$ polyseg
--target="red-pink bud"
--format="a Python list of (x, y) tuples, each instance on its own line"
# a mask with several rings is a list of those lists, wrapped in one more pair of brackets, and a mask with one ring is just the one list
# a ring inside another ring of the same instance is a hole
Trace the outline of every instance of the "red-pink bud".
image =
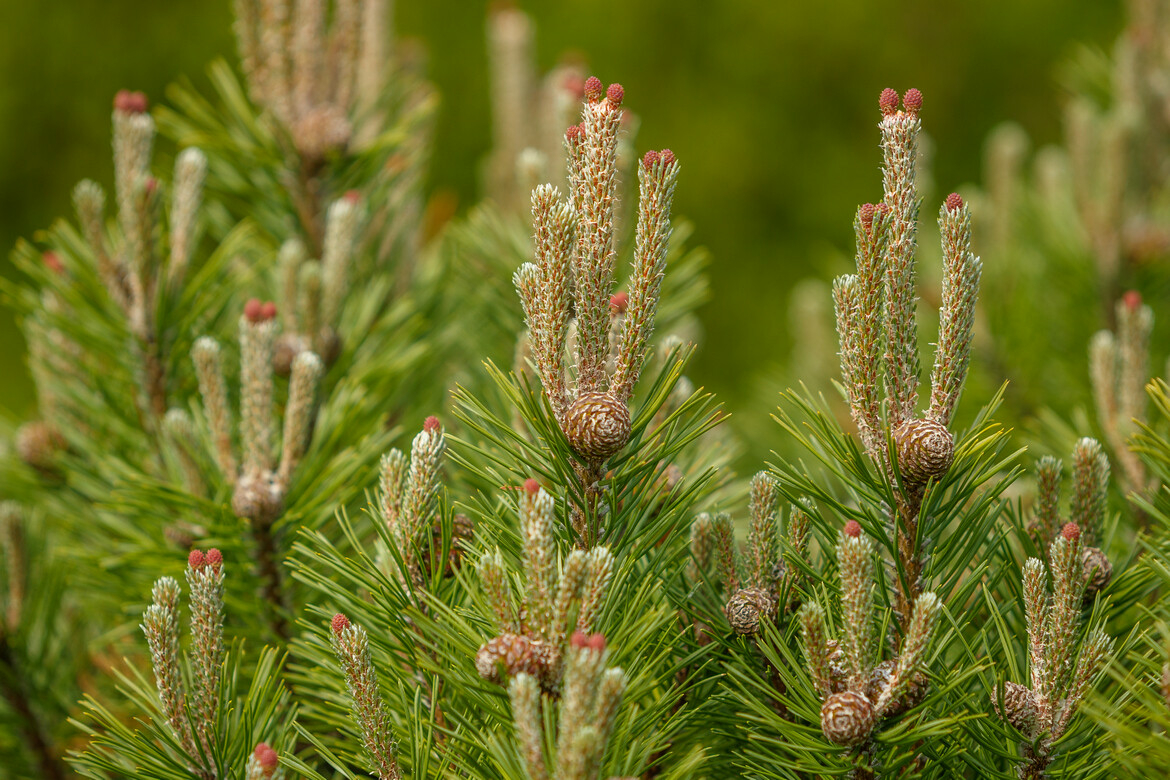
[(247, 321), (254, 323), (261, 321), (263, 318), (263, 304), (259, 299), (253, 298), (247, 301), (244, 307), (244, 315)]
[(645, 168), (650, 169), (659, 161), (659, 154), (655, 151), (651, 150), (646, 152), (642, 160), (642, 163)]
[(611, 83), (606, 91), (607, 102), (615, 109), (621, 106), (624, 96), (624, 89), (619, 83)]
[(206, 564), (214, 568), (219, 568), (223, 563), (223, 557), (221, 551), (216, 548), (211, 548), (205, 552), (205, 560)]
[(331, 628), (334, 634), (339, 636), (344, 630), (350, 626), (350, 621), (343, 613), (336, 613), (331, 621)]
[(441, 429), (441, 422), (437, 416), (431, 415), (426, 418), (424, 422), (423, 429), (426, 432), (434, 432)]
[(271, 301), (263, 303), (261, 310), (261, 319), (264, 321), (269, 321), (275, 319), (277, 312), (277, 308), (275, 303)]
[(606, 640), (604, 635), (600, 633), (596, 633), (589, 636), (587, 640), (587, 646), (591, 649), (599, 653), (604, 651), (606, 647)]
[(1136, 290), (1128, 290), (1123, 296), (1123, 304), (1131, 312), (1139, 309), (1142, 304), (1142, 295)]
[(148, 108), (148, 101), (144, 93), (140, 92), (127, 90), (124, 89), (117, 92), (114, 99), (114, 108), (120, 112), (131, 114), (138, 114), (145, 113)]
[(1076, 523), (1070, 522), (1064, 525), (1061, 532), (1062, 537), (1070, 542), (1078, 540), (1082, 532)]
[(854, 520), (850, 520), (845, 525), (843, 531), (845, 535), (854, 538), (856, 538), (860, 536), (862, 530), (860, 524)]
[(671, 149), (664, 149), (659, 152), (659, 158), (665, 168), (674, 164), (676, 158)]
[(193, 569), (198, 570), (202, 568), (205, 564), (205, 557), (203, 552), (197, 549), (195, 549), (190, 552), (188, 559), (188, 566)]
[(873, 219), (876, 211), (876, 207), (873, 204), (867, 203), (859, 207), (858, 212), (858, 216), (861, 222), (866, 229), (872, 228)]
[(278, 755), (274, 749), (266, 743), (262, 742), (256, 746), (253, 754), (257, 762), (268, 777), (274, 772), (278, 764)]
[(540, 483), (534, 478), (529, 478), (523, 483), (523, 488), (529, 495), (535, 495), (540, 489)]
[(65, 267), (59, 256), (56, 252), (50, 250), (42, 253), (42, 261), (47, 268), (58, 274), (64, 273)]
[(875, 217), (885, 217), (889, 215), (890, 209), (886, 203), (880, 202), (874, 206), (875, 213)]
[(583, 128), (579, 125), (573, 125), (566, 130), (565, 137), (571, 143), (579, 141), (583, 135)]
[(948, 212), (954, 212), (963, 208), (963, 198), (957, 193), (951, 193), (945, 200), (945, 207)]
[(907, 91), (903, 97), (903, 104), (907, 112), (912, 114), (916, 114), (922, 109), (923, 99), (921, 92), (917, 88), (912, 88)]
[(353, 205), (357, 205), (361, 200), (361, 194), (359, 190), (355, 189), (350, 189), (342, 196), (346, 201)]
[(883, 89), (879, 97), (879, 107), (883, 116), (891, 116), (897, 111), (898, 99), (898, 94), (894, 89), (890, 88)]
[(601, 80), (595, 76), (591, 76), (584, 81), (583, 89), (585, 97), (589, 102), (594, 102), (599, 101), (603, 93), (603, 88)]
[(562, 83), (562, 88), (573, 96), (574, 99), (579, 100), (583, 97), (584, 91), (584, 79), (580, 74), (574, 71), (571, 71), (566, 74)]
[(589, 642), (589, 637), (580, 630), (574, 632), (571, 638), (571, 645), (576, 648), (583, 648), (587, 646)]
[(610, 310), (612, 314), (620, 314), (625, 312), (628, 306), (629, 300), (628, 292), (620, 291), (611, 296), (610, 303)]

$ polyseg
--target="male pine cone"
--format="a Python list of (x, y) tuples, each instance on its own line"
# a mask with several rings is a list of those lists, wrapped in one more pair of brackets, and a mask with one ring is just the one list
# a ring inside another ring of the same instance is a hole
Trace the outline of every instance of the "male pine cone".
[(950, 431), (940, 422), (929, 419), (910, 419), (901, 424), (893, 433), (899, 471), (906, 483), (923, 485), (931, 479), (938, 479), (949, 469), (954, 459), (954, 439)]
[(618, 452), (629, 439), (631, 427), (630, 415), (627, 405), (609, 392), (595, 393), (582, 393), (566, 412), (564, 431), (571, 447), (579, 455), (592, 461), (601, 461)]

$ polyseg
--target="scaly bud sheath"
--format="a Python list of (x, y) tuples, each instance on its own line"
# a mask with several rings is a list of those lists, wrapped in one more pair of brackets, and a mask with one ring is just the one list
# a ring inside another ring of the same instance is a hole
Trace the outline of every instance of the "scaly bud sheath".
[(224, 478), (231, 484), (235, 482), (237, 475), (237, 467), (232, 448), (232, 416), (228, 402), (226, 384), (223, 372), (220, 345), (208, 337), (200, 337), (192, 347), (192, 355), (204, 408), (212, 434), (216, 462)]
[(1096, 542), (1104, 521), (1109, 472), (1109, 462), (1099, 443), (1092, 438), (1084, 437), (1076, 443), (1073, 454), (1074, 468), (1074, 488), (1069, 519), (1080, 528), (1083, 535), (1083, 545), (1093, 546)]
[(509, 684), (509, 692), (518, 739), (521, 747), (530, 780), (550, 780), (543, 748), (543, 737), (540, 687), (535, 677), (526, 673), (519, 673), (514, 676)]
[[(889, 211), (883, 204), (879, 207), (864, 203), (859, 209), (854, 223), (857, 273), (850, 298), (844, 304), (852, 303), (856, 311), (845, 312), (847, 318), (850, 377), (847, 387), (852, 415), (864, 446), (872, 459), (879, 464), (884, 463), (885, 445), (881, 425), (880, 379), (884, 340), (882, 317), (885, 293), (885, 259)], [(838, 328), (840, 332), (842, 323), (839, 315)]]
[(857, 331), (856, 322), (858, 311), (858, 278), (854, 275), (843, 275), (835, 278), (832, 289), (836, 327), (839, 339), (839, 351), (842, 380), (848, 392), (851, 408), (855, 405), (854, 400), (855, 389), (860, 385), (857, 380), (858, 370)]
[(784, 554), (785, 562), (785, 572), (783, 586), (789, 593), (789, 606), (798, 598), (795, 590), (799, 587), (802, 577), (802, 567), (807, 565), (807, 551), (810, 522), (810, 517), (808, 512), (812, 508), (793, 504), (790, 508), (788, 524), (786, 530), (786, 541)]
[(322, 298), (321, 317), (325, 325), (337, 329), (342, 304), (348, 291), (348, 280), (359, 216), (359, 206), (345, 197), (333, 202), (328, 211), (321, 265), (322, 271)]
[(552, 628), (548, 636), (548, 640), (553, 649), (554, 656), (551, 665), (553, 679), (558, 678), (565, 639), (575, 626), (569, 624), (574, 604), (580, 602), (588, 573), (590, 560), (589, 554), (581, 550), (573, 550), (564, 562), (554, 609)]
[(163, 714), (188, 757), (194, 758), (197, 754), (193, 737), (189, 727), (179, 654), (179, 614), (178, 603), (180, 592), (179, 583), (168, 576), (155, 581), (152, 593), (154, 602), (145, 610), (141, 626), (151, 654), (152, 664)]
[(1053, 717), (1052, 734), (1053, 739), (1059, 738), (1065, 731), (1080, 702), (1113, 650), (1113, 641), (1100, 627), (1092, 631), (1083, 644), (1062, 707)]
[(405, 511), (407, 545), (413, 548), (425, 544), (424, 537), (429, 533), (438, 509), (437, 504), (440, 487), (439, 473), (446, 444), (442, 428), (434, 418), (428, 418), (423, 430), (412, 441), (410, 469), (408, 473)]
[(359, 56), (359, 46), (364, 3), (359, 0), (338, 0), (334, 6), (331, 34), (329, 42), (331, 74), (332, 103), (347, 110), (351, 108), (354, 97)]
[(1117, 343), (1119, 355), (1118, 385), (1117, 398), (1120, 423), (1129, 428), (1134, 420), (1143, 421), (1146, 416), (1147, 396), (1144, 389), (1149, 379), (1149, 343), (1153, 325), (1153, 313), (1150, 307), (1141, 303), (1140, 295), (1134, 294), (1123, 297), (1116, 306), (1117, 328)]
[(1060, 487), (1063, 465), (1061, 461), (1051, 456), (1043, 456), (1037, 464), (1037, 493), (1034, 525), (1040, 531), (1041, 543), (1046, 545), (1055, 539), (1059, 531), (1061, 523), (1059, 503), (1060, 499)]
[(135, 192), (149, 174), (149, 167), (155, 131), (155, 125), (150, 115), (144, 112), (130, 111), (115, 106), (113, 114), (113, 143), (115, 188), (119, 223), (127, 240), (142, 233), (140, 226), (136, 224), (139, 212), (136, 206)]
[(950, 424), (964, 384), (969, 364), (971, 339), (982, 268), (981, 263), (971, 252), (971, 228), (970, 211), (957, 194), (951, 194), (940, 211), (939, 220), (944, 266), (939, 334), (931, 380), (932, 390), (929, 417), (944, 425)]
[(557, 560), (554, 530), (555, 520), (555, 503), (551, 495), (537, 486), (536, 492), (520, 491), (519, 512), (524, 554), (524, 568), (529, 626), (546, 638), (550, 633), (557, 578)]
[(750, 496), (749, 511), (751, 522), (748, 539), (748, 584), (750, 588), (767, 589), (771, 586), (772, 571), (777, 559), (777, 508), (778, 493), (775, 481), (765, 472), (761, 471), (752, 478), (750, 485)]
[(282, 451), (278, 475), (279, 480), (287, 484), (296, 466), (307, 449), (310, 437), (318, 386), (325, 369), (321, 361), (313, 352), (302, 352), (294, 359), (291, 375), (288, 400), (285, 410)]
[(613, 573), (614, 559), (608, 548), (599, 546), (592, 549), (589, 553), (588, 569), (582, 599), (582, 603), (577, 620), (578, 629), (585, 632), (591, 631), (598, 616)]
[(487, 599), (497, 622), (498, 629), (502, 632), (514, 632), (519, 630), (515, 617), (510, 584), (504, 568), (501, 553), (497, 550), (493, 552), (485, 552), (477, 565), (477, 572)]
[(204, 751), (209, 754), (213, 751), (214, 730), (219, 704), (219, 687), (224, 654), (223, 632), (224, 610), (224, 569), (220, 552), (213, 548), (206, 555), (193, 550), (186, 573), (186, 577), (190, 591), (193, 682), (194, 718), (197, 732)]
[(404, 544), (403, 525), (401, 517), (405, 499), (408, 463), (402, 452), (397, 449), (392, 449), (381, 458), (380, 472), (381, 506), (383, 517), (391, 536), (401, 549)]
[(73, 199), (79, 223), (86, 240), (94, 254), (98, 275), (113, 300), (126, 312), (129, 307), (129, 292), (124, 268), (119, 265), (116, 259), (110, 256), (105, 237), (105, 193), (98, 184), (90, 180), (84, 180), (77, 184), (73, 192)]
[(361, 731), (363, 744), (372, 769), (381, 780), (398, 780), (401, 776), (395, 756), (395, 745), (391, 731), (390, 722), (379, 690), (377, 674), (371, 658), (366, 631), (360, 626), (349, 624), (338, 630), (335, 617), (333, 636), (333, 645), (351, 696), (354, 721)]
[[(616, 259), (614, 248), (614, 198), (617, 181), (617, 143), (622, 111), (598, 94), (583, 107), (583, 137), (579, 145), (580, 159), (577, 199), (579, 210), (577, 229), (577, 250), (574, 260), (576, 291), (578, 388), (583, 393), (593, 393), (607, 390), (605, 368), (608, 351), (609, 301), (612, 294), (614, 264)], [(587, 88), (587, 96), (594, 93)]]
[(1025, 613), (1029, 642), (1029, 657), (1032, 689), (1041, 693), (1050, 689), (1050, 666), (1047, 652), (1046, 627), (1051, 609), (1049, 601), (1047, 576), (1042, 561), (1030, 557), (1023, 567), (1023, 590), (1025, 602)]
[(327, 75), (325, 57), (325, 18), (326, 2), (322, 0), (298, 0), (292, 18), (292, 44), (291, 48), (293, 109), (296, 116), (302, 116), (325, 98), (325, 82)]
[(831, 670), (829, 658), (830, 654), (827, 635), (824, 610), (817, 602), (813, 601), (803, 605), (799, 613), (802, 628), (803, 646), (813, 684), (823, 700), (832, 694)]
[(263, 308), (253, 311), (254, 307), (246, 307), (246, 311), (239, 321), (239, 333), (241, 364), (241, 442), (244, 455), (243, 468), (244, 474), (258, 474), (272, 468), (274, 428), (273, 411), (273, 348), (277, 325)]
[(323, 285), (321, 264), (315, 261), (306, 261), (301, 266), (299, 277), (300, 296), (297, 313), (300, 320), (300, 326), (307, 342), (314, 351), (324, 348), (323, 337), (325, 326), (322, 320), (322, 295)]
[(875, 706), (879, 716), (905, 696), (915, 676), (924, 665), (927, 652), (933, 638), (942, 604), (933, 592), (925, 592), (914, 602), (914, 612), (891, 678), (880, 694)]
[(285, 333), (298, 333), (298, 294), (300, 269), (307, 260), (307, 252), (302, 242), (296, 238), (286, 240), (279, 249), (277, 264), (281, 281), (281, 298), (279, 310), (281, 317), (282, 328)]
[(734, 539), (734, 531), (731, 518), (727, 513), (718, 513), (715, 517), (713, 525), (719, 575), (723, 582), (725, 595), (729, 595), (737, 591), (740, 587), (739, 564), (739, 558)]
[(20, 624), (26, 586), (26, 557), (23, 526), (24, 512), (17, 503), (10, 501), (0, 502), (0, 547), (8, 574), (8, 601), (3, 617), (4, 623), (0, 625), (0, 639), (6, 634), (14, 633)]
[[(587, 727), (595, 727), (597, 693), (605, 667), (606, 652), (587, 646), (578, 646), (575, 641), (568, 651), (567, 664), (563, 683), (556, 755), (559, 767), (579, 765), (584, 766), (591, 745), (577, 740), (578, 733)], [(562, 772), (558, 771), (558, 779), (562, 776)]]
[(207, 158), (198, 148), (188, 148), (181, 152), (176, 159), (170, 219), (170, 255), (167, 273), (172, 284), (178, 283), (185, 277), (196, 236), (198, 213), (202, 203), (203, 189), (207, 168)]
[(875, 646), (875, 631), (873, 623), (874, 551), (872, 540), (858, 530), (856, 536), (843, 532), (839, 539), (837, 553), (841, 582), (841, 595), (843, 615), (843, 630), (842, 645), (851, 680), (850, 687), (857, 690), (863, 689), (872, 671)]
[(535, 254), (535, 263), (526, 265), (516, 274), (515, 281), (523, 303), (537, 368), (546, 394), (559, 421), (563, 420), (567, 402), (564, 369), (564, 356), (570, 311), (573, 252), (576, 241), (572, 210), (568, 204), (561, 201), (559, 191), (550, 185), (540, 185), (532, 193), (532, 212)]
[(621, 400), (628, 400), (639, 378), (649, 350), (649, 341), (657, 311), (671, 233), (670, 218), (673, 196), (679, 169), (677, 161), (666, 164), (661, 155), (650, 165), (638, 165), (639, 195), (633, 266), (628, 303), (611, 385), (612, 392)]
[(1050, 546), (1050, 566), (1053, 582), (1052, 606), (1046, 628), (1049, 671), (1049, 686), (1044, 692), (1053, 708), (1066, 696), (1074, 669), (1077, 632), (1085, 586), (1079, 529), (1072, 523), (1066, 525), (1061, 536)]
[(189, 414), (183, 409), (173, 408), (168, 410), (163, 420), (163, 429), (180, 465), (187, 490), (194, 495), (201, 495), (204, 490), (204, 484), (195, 454), (198, 450), (198, 441), (193, 422)]
[(713, 522), (709, 513), (701, 513), (693, 521), (690, 534), (690, 549), (692, 560), (689, 569), (689, 575), (692, 580), (698, 580), (709, 568), (713, 549), (716, 545)]
[(920, 122), (914, 112), (886, 113), (886, 102), (882, 100), (883, 117), (879, 125), (882, 137), (884, 202), (890, 209), (889, 240), (886, 261), (886, 373), (890, 400), (889, 425), (895, 429), (904, 421), (913, 417), (917, 401), (919, 365), (917, 348), (916, 305), (916, 242), (918, 199), (915, 187)]

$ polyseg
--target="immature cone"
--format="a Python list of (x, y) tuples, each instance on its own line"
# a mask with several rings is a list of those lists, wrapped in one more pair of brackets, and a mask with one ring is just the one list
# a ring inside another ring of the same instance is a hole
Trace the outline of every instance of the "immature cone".
[(725, 612), (732, 627), (737, 634), (745, 636), (758, 633), (762, 621), (774, 617), (776, 604), (772, 597), (766, 590), (758, 588), (739, 589), (726, 604)]
[(1024, 735), (1030, 736), (1035, 726), (1037, 715), (1035, 701), (1032, 691), (1020, 684), (1008, 681), (1005, 685), (1004, 692), (1004, 709), (1000, 712), (998, 702), (992, 699), (998, 715)]
[(870, 701), (864, 696), (853, 691), (846, 691), (829, 696), (821, 710), (821, 723), (822, 731), (827, 739), (834, 744), (849, 746), (859, 744), (867, 738), (876, 724), (876, 714)]
[(577, 454), (592, 460), (604, 460), (619, 451), (629, 439), (631, 423), (629, 411), (625, 403), (608, 393), (584, 393), (569, 408), (566, 415), (564, 430), (570, 445)]
[(954, 439), (950, 431), (939, 422), (927, 419), (911, 419), (906, 421), (895, 430), (893, 435), (899, 469), (905, 482), (913, 484), (924, 484), (932, 478), (937, 479), (947, 472), (954, 459)]
[(489, 640), (480, 647), (475, 662), (477, 670), (482, 678), (490, 682), (504, 683), (509, 678), (522, 672), (531, 675), (543, 683), (548, 680), (552, 655), (552, 647), (545, 642), (520, 635), (506, 633)]
[(246, 474), (236, 483), (231, 501), (233, 511), (237, 517), (255, 522), (268, 523), (280, 515), (283, 505), (283, 488), (277, 481), (275, 473), (271, 471)]
[(16, 434), (16, 450), (21, 459), (27, 464), (39, 470), (50, 470), (54, 465), (58, 453), (65, 448), (65, 440), (51, 424), (43, 421), (34, 421), (21, 425)]
[(1085, 598), (1091, 598), (1106, 587), (1111, 580), (1113, 571), (1112, 564), (1103, 552), (1099, 548), (1085, 546), (1082, 550), (1082, 564), (1086, 583)]

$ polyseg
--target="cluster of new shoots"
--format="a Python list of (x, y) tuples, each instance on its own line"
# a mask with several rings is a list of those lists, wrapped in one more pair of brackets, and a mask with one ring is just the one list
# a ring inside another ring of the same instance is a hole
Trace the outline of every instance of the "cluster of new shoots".
[(281, 302), (280, 309), (283, 332), (275, 342), (274, 367), (278, 375), (288, 376), (297, 355), (307, 351), (317, 354), (328, 368), (336, 361), (343, 345), (339, 329), (339, 321), (343, 303), (349, 294), (350, 274), (361, 215), (361, 197), (356, 191), (351, 191), (331, 205), (326, 216), (324, 243), (321, 260), (309, 260), (304, 244), (299, 239), (290, 239), (281, 246), (278, 263), (281, 280)]
[(751, 523), (745, 553), (741, 555), (734, 539), (734, 529), (730, 515), (721, 513), (713, 517), (708, 513), (701, 513), (693, 522), (691, 530), (692, 578), (697, 579), (712, 568), (712, 559), (723, 589), (724, 611), (733, 630), (739, 635), (752, 636), (760, 632), (762, 624), (793, 608), (798, 602), (802, 570), (807, 567), (807, 551), (810, 521), (805, 506), (791, 505), (782, 549), (776, 482), (765, 472), (758, 472), (751, 481), (749, 506)]
[[(190, 553), (186, 575), (190, 593), (191, 635), (186, 664), (181, 660), (179, 630), (181, 589), (177, 581), (169, 577), (160, 578), (153, 586), (153, 603), (144, 612), (141, 626), (148, 644), (163, 717), (182, 750), (182, 759), (195, 775), (206, 780), (215, 777), (214, 757), (218, 752), (216, 722), (220, 704), (221, 674), (224, 657), (223, 622), (224, 565), (221, 553), (215, 548), (205, 552), (196, 549)], [(190, 667), (190, 692), (185, 689), (184, 666)]]
[(1052, 590), (1049, 594), (1048, 574), (1039, 558), (1029, 558), (1022, 571), (1029, 648), (1030, 687), (1010, 681), (1006, 682), (1001, 697), (998, 691), (993, 704), (1000, 716), (1022, 734), (1021, 746), (1026, 762), (1020, 769), (1020, 777), (1040, 777), (1052, 759), (1053, 745), (1065, 732), (1082, 699), (1112, 651), (1113, 643), (1100, 627), (1094, 628), (1082, 642), (1080, 635), (1081, 613), (1086, 584), (1083, 574), (1082, 530), (1074, 521), (1065, 525), (1049, 550), (1049, 569), (1052, 579)]
[(551, 728), (552, 720), (543, 710), (550, 700), (543, 695), (540, 678), (526, 671), (517, 672), (508, 686), (518, 740), (530, 780), (595, 780), (599, 777), (605, 748), (627, 684), (627, 676), (621, 668), (607, 668), (608, 652), (604, 635), (576, 631), (569, 644), (555, 738), (555, 755), (548, 756), (544, 747), (554, 745), (552, 735), (545, 735), (545, 728)]
[(589, 632), (593, 630), (613, 572), (614, 559), (608, 548), (599, 545), (588, 551), (575, 549), (561, 562), (558, 557), (555, 535), (556, 510), (554, 498), (533, 479), (528, 479), (520, 492), (519, 509), (523, 545), (522, 590), (518, 599), (513, 597), (510, 577), (499, 551), (485, 552), (477, 567), (480, 581), (493, 613), (498, 634), (480, 647), (476, 659), (477, 670), (484, 679), (503, 684), (522, 672), (538, 683), (541, 689), (553, 693), (561, 690), (567, 640), (574, 631)]
[(1118, 464), (1124, 492), (1143, 491), (1148, 487), (1145, 468), (1141, 460), (1127, 445), (1127, 439), (1146, 421), (1147, 399), (1144, 387), (1149, 380), (1150, 340), (1154, 319), (1152, 308), (1143, 303), (1139, 292), (1130, 290), (1116, 304), (1116, 333), (1103, 328), (1093, 336), (1089, 348), (1090, 378), (1099, 424)]
[(815, 687), (822, 700), (821, 727), (826, 739), (837, 745), (855, 747), (864, 745), (884, 717), (897, 715), (917, 705), (925, 696), (929, 682), (923, 672), (942, 606), (938, 598), (931, 592), (922, 593), (917, 600), (897, 658), (880, 661), (882, 641), (878, 634), (874, 611), (875, 571), (875, 548), (856, 521), (848, 521), (842, 532), (837, 545), (842, 611), (842, 635), (836, 640), (829, 638), (824, 608), (815, 601), (805, 603), (800, 612), (804, 650)]
[[(918, 417), (919, 387), (916, 275), (918, 200), (916, 182), (922, 94), (916, 89), (907, 90), (899, 111), (896, 91), (886, 88), (880, 96), (884, 202), (860, 206), (855, 219), (857, 273), (838, 277), (833, 288), (844, 387), (861, 442), (871, 458), (899, 488), (898, 506), (892, 509), (891, 525), (896, 529), (899, 561), (907, 576), (900, 583), (896, 607), (903, 630), (907, 629), (914, 601), (922, 591), (922, 554), (917, 526), (919, 509), (927, 484), (944, 476), (954, 460), (954, 437), (949, 428), (968, 372), (974, 315), (982, 264), (971, 252), (970, 210), (958, 194), (948, 195), (938, 214), (944, 266), (939, 334), (932, 373), (929, 408)], [(893, 437), (894, 453), (887, 453), (887, 437)]]
[(1097, 441), (1088, 437), (1078, 440), (1073, 453), (1073, 494), (1067, 515), (1063, 515), (1060, 506), (1063, 465), (1060, 460), (1050, 456), (1042, 457), (1037, 465), (1037, 496), (1030, 527), (1042, 548), (1058, 539), (1069, 521), (1078, 528), (1078, 547), (1085, 586), (1085, 598), (1090, 599), (1107, 586), (1112, 577), (1113, 567), (1104, 552), (1094, 545), (1100, 544), (1106, 509), (1106, 498), (1110, 472), (1108, 459)]
[(436, 416), (427, 417), (422, 430), (413, 440), (409, 459), (401, 450), (393, 449), (382, 458), (379, 503), (381, 515), (397, 553), (396, 557), (388, 550), (380, 551), (379, 564), (384, 570), (393, 571), (403, 582), (420, 589), (435, 570), (440, 569), (445, 577), (453, 575), (460, 565), (466, 548), (472, 538), (473, 528), (470, 518), (456, 514), (449, 551), (445, 560), (440, 561), (443, 544), (439, 502), (441, 470), (446, 446), (442, 425)]

